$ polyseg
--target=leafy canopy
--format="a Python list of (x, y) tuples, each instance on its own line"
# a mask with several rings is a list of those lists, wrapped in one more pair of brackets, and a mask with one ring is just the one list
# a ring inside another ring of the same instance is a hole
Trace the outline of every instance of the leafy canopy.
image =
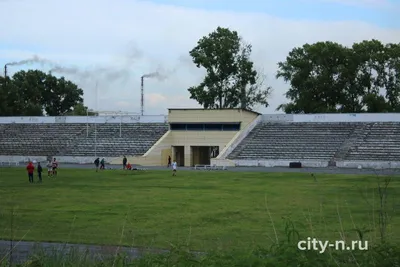
[(332, 42), (319, 42), (312, 44), (306, 44), (301, 47), (294, 48), (289, 54), (284, 62), (279, 62), (277, 76), (291, 85), (286, 95), (290, 103), (280, 105), (278, 109), (288, 113), (339, 113), (378, 112), (400, 112), (400, 44), (383, 44), (377, 39), (354, 44), (351, 48)]
[(227, 28), (218, 27), (215, 31), (200, 39), (197, 44), (189, 53), (192, 58), (194, 64), (199, 68), (205, 69), (206, 74), (202, 82), (198, 85), (189, 88), (190, 98), (195, 100), (206, 109), (238, 108), (253, 109), (255, 105), (260, 104), (268, 106), (267, 99), (272, 89), (264, 84), (265, 78), (254, 69), (254, 65), (250, 58), (252, 50), (252, 46), (245, 43), (236, 31), (232, 31)]
[[(41, 116), (45, 114), (49, 116), (58, 116), (70, 114), (77, 115), (86, 115), (86, 107), (83, 106), (83, 90), (73, 83), (67, 80), (63, 77), (59, 78), (38, 70), (29, 70), (27, 71), (20, 71), (16, 73), (11, 77), (0, 77), (0, 116)], [(81, 111), (83, 107), (84, 112)]]

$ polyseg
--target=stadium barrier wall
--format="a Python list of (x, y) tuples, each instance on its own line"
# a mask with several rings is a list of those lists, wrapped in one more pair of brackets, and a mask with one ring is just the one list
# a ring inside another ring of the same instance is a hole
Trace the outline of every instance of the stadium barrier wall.
[(266, 114), (263, 114), (263, 122), (275, 122), (279, 121), (286, 122), (400, 122), (400, 113), (353, 113), (348, 114), (274, 114), (270, 115)]
[(336, 166), (339, 168), (358, 168), (360, 167), (364, 169), (399, 169), (400, 167), (400, 162), (396, 162), (390, 161), (386, 162), (378, 161), (336, 161)]
[(262, 121), (269, 122), (280, 122), (278, 121), (287, 122), (291, 122), (293, 121), (293, 117), (297, 115), (289, 114), (263, 114), (262, 117)]
[[(26, 163), (29, 161), (43, 162), (47, 162), (47, 157), (45, 156), (12, 156), (0, 155), (0, 161), (1, 165), (15, 165), (15, 163)], [(64, 163), (69, 164), (93, 164), (94, 160), (95, 160), (95, 156), (93, 154), (93, 157), (84, 157), (62, 156), (55, 156), (60, 164)], [(108, 164), (112, 164), (112, 162), (117, 162), (114, 164), (118, 164), (123, 161), (115, 161), (115, 159), (119, 159), (120, 158), (110, 157), (109, 158), (105, 158), (105, 162)]]
[[(250, 167), (288, 167), (290, 162), (299, 162), (299, 160), (265, 160), (262, 159), (258, 160), (231, 160), (234, 162), (235, 166)], [(301, 164), (302, 162), (302, 167), (317, 168), (328, 167), (328, 162), (326, 161), (314, 161), (306, 160), (302, 161), (300, 160)]]
[[(138, 115), (108, 115), (106, 116), (76, 116), (54, 117), (0, 117), (0, 124), (21, 123), (164, 123), (168, 122), (168, 116), (164, 115), (146, 115), (142, 116)], [(400, 122), (400, 113), (363, 113), (359, 114), (262, 114), (262, 121), (269, 122), (275, 122), (279, 121), (286, 122)]]
[(165, 123), (168, 121), (168, 117), (164, 115), (146, 115), (142, 116), (138, 115), (115, 115), (111, 116), (76, 116), (54, 117), (0, 117), (0, 124), (23, 123), (31, 124), (36, 123), (85, 123), (147, 123)]

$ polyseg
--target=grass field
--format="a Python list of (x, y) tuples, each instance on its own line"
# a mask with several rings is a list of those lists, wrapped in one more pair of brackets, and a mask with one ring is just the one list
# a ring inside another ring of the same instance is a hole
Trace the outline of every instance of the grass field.
[[(56, 179), (44, 177), (42, 184), (29, 184), (25, 171), (20, 168), (0, 168), (0, 239), (10, 239), (12, 234), (14, 240), (50, 241), (78, 243), (167, 248), (172, 244), (186, 244), (193, 250), (244, 248), (260, 246), (266, 247), (287, 237), (287, 222), (292, 221), (301, 238), (314, 237), (324, 240), (359, 240), (356, 229), (365, 234), (364, 238), (373, 242), (380, 239), (379, 218), (388, 217), (387, 238), (396, 243), (400, 242), (400, 220), (396, 212), (400, 207), (396, 197), (400, 191), (398, 178), (393, 176), (388, 188), (384, 188), (385, 177), (367, 176), (320, 174), (314, 176), (306, 173), (280, 173), (180, 171), (177, 177), (172, 177), (170, 171), (127, 172), (115, 170), (108, 170), (97, 173), (92, 170), (61, 169)], [(387, 195), (386, 204), (381, 204), (380, 197)]]

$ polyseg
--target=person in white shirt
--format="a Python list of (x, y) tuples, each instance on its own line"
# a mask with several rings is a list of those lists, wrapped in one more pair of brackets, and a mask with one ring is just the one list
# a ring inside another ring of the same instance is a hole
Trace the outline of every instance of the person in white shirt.
[(47, 165), (48, 171), (48, 175), (49, 177), (52, 176), (53, 171), (52, 166), (52, 162), (50, 161), (48, 161)]
[(176, 176), (177, 167), (177, 163), (175, 159), (172, 164), (173, 174), (171, 175)]

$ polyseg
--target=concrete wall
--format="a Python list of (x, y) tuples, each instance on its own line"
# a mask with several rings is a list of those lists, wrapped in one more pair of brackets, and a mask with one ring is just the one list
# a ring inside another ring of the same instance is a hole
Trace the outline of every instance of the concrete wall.
[[(0, 155), (0, 163), (9, 163), (13, 165), (12, 163), (26, 163), (29, 161), (46, 162), (48, 157), (44, 156), (37, 156), (33, 155), (21, 156), (14, 156)], [(85, 164), (92, 164), (94, 161), (95, 157), (82, 157), (62, 156), (56, 156), (58, 162), (63, 163)], [(109, 163), (115, 161), (115, 158), (105, 158), (106, 162)], [(118, 160), (116, 164), (122, 164), (122, 160)]]
[(264, 122), (275, 122), (279, 121), (286, 122), (400, 122), (400, 113), (361, 113), (357, 114), (355, 113), (353, 114), (276, 114), (270, 115), (266, 114), (262, 115)]
[[(239, 110), (200, 110), (194, 109), (180, 110), (170, 109), (168, 116), (162, 115), (126, 115), (88, 116), (44, 117), (0, 117), (0, 124), (19, 123), (109, 123), (146, 123), (183, 122), (233, 122), (246, 121), (250, 117), (250, 121), (257, 117), (257, 113)], [(360, 114), (262, 114), (262, 120), (266, 122), (354, 122), (400, 122), (400, 113), (362, 113)]]
[(242, 122), (242, 129), (244, 128), (259, 115), (253, 112), (238, 109), (216, 110), (188, 109), (169, 109), (168, 120), (169, 123), (182, 123), (189, 122), (193, 123), (214, 122)]
[[(298, 160), (262, 160), (264, 159), (256, 160), (230, 160), (226, 159), (222, 160), (214, 159), (216, 160), (212, 160), (211, 164), (213, 165), (220, 166), (232, 166), (255, 167), (288, 167), (290, 162), (298, 162)], [(315, 168), (324, 167), (328, 167), (328, 161), (320, 161), (304, 160), (306, 161), (301, 161), (303, 167)]]
[(293, 117), (297, 115), (289, 114), (263, 114), (262, 116), (262, 120), (266, 122), (281, 122), (279, 121), (286, 122), (291, 122), (293, 121)]
[(137, 115), (123, 115), (121, 116), (117, 115), (113, 116), (108, 115), (106, 116), (82, 116), (48, 117), (0, 117), (0, 124), (21, 123), (165, 123), (167, 120), (167, 116), (161, 115), (147, 115), (143, 116)]
[(392, 162), (390, 161), (386, 162), (378, 161), (336, 161), (336, 166), (340, 168), (357, 168), (359, 167), (369, 169), (399, 169), (400, 167), (400, 161), (396, 162)]

